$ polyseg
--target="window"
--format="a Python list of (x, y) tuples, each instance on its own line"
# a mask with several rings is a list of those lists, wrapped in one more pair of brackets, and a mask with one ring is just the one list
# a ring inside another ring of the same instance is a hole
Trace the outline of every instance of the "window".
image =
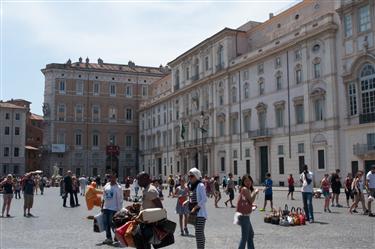
[(126, 147), (131, 147), (132, 145), (132, 136), (131, 135), (127, 135), (126, 138)]
[(276, 127), (278, 127), (279, 128), (284, 126), (284, 109), (282, 108), (276, 108)]
[(361, 72), (360, 79), (361, 86), (362, 106), (362, 113), (365, 114), (371, 114), (375, 113), (375, 70), (373, 66), (369, 64), (366, 64)]
[(10, 119), (10, 113), (6, 113), (5, 115), (5, 119), (8, 120)]
[(209, 68), (209, 58), (207, 57), (205, 57), (205, 70), (207, 71)]
[(259, 82), (259, 95), (263, 95), (265, 90), (264, 80), (262, 78)]
[(275, 62), (275, 68), (277, 68), (281, 67), (281, 58), (280, 57), (276, 57)]
[(20, 113), (16, 113), (15, 116), (15, 120), (20, 120)]
[(232, 103), (236, 103), (237, 101), (237, 91), (236, 87), (233, 87), (231, 92), (232, 96)]
[(220, 91), (219, 96), (219, 104), (220, 106), (224, 105), (224, 95), (223, 91)]
[(190, 71), (189, 67), (185, 67), (187, 68), (184, 70), (186, 70), (185, 75), (185, 79), (188, 80), (190, 79)]
[(93, 139), (92, 144), (94, 147), (97, 147), (99, 143), (99, 135), (98, 134), (94, 134), (92, 138)]
[(20, 148), (16, 147), (14, 149), (14, 157), (19, 157), (19, 149)]
[(322, 99), (317, 99), (317, 101), (316, 99), (314, 103), (315, 115), (315, 121), (322, 121), (324, 118), (324, 100)]
[(76, 95), (83, 95), (83, 86), (84, 88), (83, 80), (77, 80), (76, 83)]
[(92, 117), (94, 122), (98, 122), (100, 119), (100, 107), (98, 105), (94, 105), (92, 108)]
[(360, 8), (359, 9), (359, 31), (362, 32), (369, 30), (371, 26), (370, 13), (369, 5), (367, 5)]
[(282, 88), (282, 79), (281, 75), (277, 75), (276, 78), (276, 84), (277, 90), (281, 90)]
[(297, 49), (296, 51), (295, 49), (295, 60), (297, 61), (302, 59), (302, 53), (301, 49)]
[(344, 25), (345, 37), (351, 37), (352, 35), (352, 18), (351, 14), (346, 14), (344, 17)]
[(179, 70), (176, 70), (175, 75), (175, 90), (178, 90), (179, 88), (180, 78), (180, 74)]
[(128, 121), (132, 121), (133, 117), (132, 116), (132, 109), (128, 108), (126, 110), (126, 120)]
[(234, 160), (233, 163), (233, 171), (234, 175), (237, 175), (238, 173), (238, 167), (237, 160)]
[(245, 83), (244, 88), (244, 98), (247, 99), (249, 98), (249, 84), (247, 83)]
[(247, 114), (246, 116), (245, 114), (243, 118), (244, 122), (243, 120), (244, 124), (244, 130), (245, 132), (249, 132), (251, 127), (250, 124), (251, 120), (250, 116), (251, 118), (251, 116)]
[(324, 150), (318, 150), (318, 169), (325, 169), (325, 157), (324, 152), (325, 154)]
[(100, 86), (98, 82), (95, 82), (93, 85), (93, 95), (98, 96), (100, 93)]
[(221, 171), (224, 172), (225, 172), (225, 157), (221, 157), (220, 159), (221, 165)]
[(117, 111), (115, 107), (110, 107), (109, 110), (109, 120), (112, 121), (116, 121), (117, 113)]
[(142, 86), (142, 96), (145, 97), (147, 96), (147, 86)]
[(303, 154), (304, 152), (304, 143), (299, 143), (298, 146), (298, 152), (299, 154)]
[(218, 61), (218, 68), (216, 69), (221, 70), (224, 66), (224, 61), (223, 46), (221, 45), (219, 45), (218, 52), (217, 51)]
[(75, 108), (75, 120), (79, 122), (83, 121), (83, 108), (81, 104), (77, 104)]
[(319, 79), (321, 75), (320, 70), (320, 62), (317, 62), (313, 64), (314, 79)]
[(264, 130), (266, 127), (266, 112), (264, 111), (260, 111), (262, 112), (258, 112), (258, 116), (259, 128), (260, 130)]
[(284, 166), (284, 157), (280, 157), (279, 159), (278, 157), (279, 165), (279, 174), (281, 174), (281, 175), (285, 173)]
[(245, 157), (250, 157), (250, 148), (246, 148), (245, 151)]
[(19, 174), (19, 165), (14, 165), (13, 168), (13, 174)]
[(65, 104), (59, 104), (58, 107), (58, 120), (60, 121), (64, 121), (65, 119)]
[(303, 104), (297, 104), (299, 105), (295, 105), (296, 117), (296, 123), (299, 124), (303, 124), (304, 122), (304, 108)]
[(218, 124), (219, 136), (224, 136), (225, 134), (225, 122), (223, 121), (219, 121)]
[(58, 132), (57, 137), (57, 143), (60, 144), (65, 144), (65, 134), (62, 132)]
[(244, 70), (246, 71), (243, 71), (243, 80), (248, 80), (249, 78), (249, 74), (248, 70)]
[(298, 84), (302, 83), (302, 71), (299, 67), (297, 70), (296, 68), (295, 74), (296, 80), (296, 84)]
[(116, 136), (114, 134), (110, 134), (109, 137), (109, 144), (111, 145), (115, 145), (116, 143)]
[(284, 146), (282, 145), (278, 145), (278, 155), (284, 155)]
[(4, 126), (4, 133), (5, 135), (9, 135), (10, 133), (10, 127), (6, 126), (5, 128)]
[(116, 85), (114, 84), (110, 84), (110, 96), (116, 96)]
[(232, 118), (232, 134), (237, 134), (238, 132), (238, 118)]
[(312, 48), (312, 52), (317, 53), (320, 51), (320, 45), (319, 44), (315, 44)]
[(264, 64), (262, 63), (263, 64), (258, 64), (257, 68), (258, 70), (258, 74), (263, 74), (264, 72)]
[(237, 158), (238, 155), (237, 150), (233, 150), (233, 158)]
[(80, 134), (76, 134), (75, 137), (75, 145), (80, 146), (82, 145), (82, 135)]
[(356, 88), (355, 83), (350, 83), (348, 86), (349, 104), (349, 111), (351, 116), (356, 115), (357, 113), (357, 103)]
[(358, 161), (352, 161), (351, 164), (351, 172), (354, 177), (357, 173), (358, 171), (358, 165), (359, 167)]
[(59, 85), (59, 93), (61, 94), (65, 94), (66, 90), (65, 85), (65, 80), (60, 80)]
[(9, 155), (9, 150), (10, 152), (9, 147), (4, 147), (4, 157), (8, 157)]
[(132, 86), (126, 86), (126, 97), (132, 97)]
[(20, 135), (20, 128), (19, 127), (15, 127), (15, 135)]
[(246, 160), (246, 174), (250, 175), (250, 160)]

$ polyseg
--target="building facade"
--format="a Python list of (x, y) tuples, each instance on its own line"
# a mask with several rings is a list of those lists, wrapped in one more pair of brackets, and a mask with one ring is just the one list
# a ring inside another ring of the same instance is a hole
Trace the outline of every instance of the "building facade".
[(52, 175), (53, 166), (57, 166), (62, 174), (69, 170), (78, 175), (102, 175), (111, 170), (117, 172), (120, 178), (135, 174), (138, 155), (138, 111), (140, 100), (148, 98), (149, 84), (161, 78), (168, 72), (168, 68), (139, 66), (130, 61), (127, 65), (105, 63), (99, 58), (97, 63), (90, 63), (88, 57), (84, 63), (80, 57), (78, 62), (73, 63), (69, 60), (64, 64), (48, 64), (42, 71), (45, 77), (44, 105), (43, 109), (45, 121), (43, 147), (43, 161), (45, 171)]
[(25, 170), (25, 151), (26, 129), (26, 118), (27, 108), (10, 103), (0, 101), (0, 171), (0, 175), (12, 174), (19, 175), (24, 174)]
[[(185, 174), (193, 166), (200, 168), (204, 174), (222, 176), (231, 172), (236, 176), (251, 174), (256, 183), (261, 183), (269, 171), (276, 185), (286, 185), (287, 175), (292, 174), (297, 177), (306, 163), (314, 173), (314, 182), (318, 183), (325, 173), (332, 173), (338, 167), (344, 174), (366, 168), (375, 163), (375, 73), (374, 48), (375, 12), (374, 1), (361, 1), (303, 1), (262, 23), (249, 22), (236, 29), (226, 28), (198, 44), (169, 63), (171, 70), (170, 81), (167, 77), (163, 85), (168, 88), (163, 95), (161, 90), (152, 98), (140, 106), (140, 167), (153, 175)], [(155, 88), (160, 89), (160, 82), (155, 82)]]

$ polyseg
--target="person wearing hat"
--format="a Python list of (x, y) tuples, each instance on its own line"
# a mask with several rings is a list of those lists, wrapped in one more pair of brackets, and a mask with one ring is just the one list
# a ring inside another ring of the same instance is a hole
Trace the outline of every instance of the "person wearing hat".
[(374, 201), (375, 195), (375, 165), (372, 165), (371, 169), (367, 174), (365, 183), (366, 189), (369, 195), (368, 202), (368, 206), (369, 216), (371, 217), (375, 217), (375, 215), (371, 210), (371, 202)]
[(201, 181), (202, 176), (200, 171), (196, 168), (191, 168), (188, 174), (189, 178), (190, 199), (189, 202), (189, 207), (190, 213), (197, 216), (196, 218), (195, 233), (197, 249), (205, 249), (205, 235), (204, 230), (207, 217), (207, 213), (206, 206), (207, 199), (206, 190), (204, 185)]

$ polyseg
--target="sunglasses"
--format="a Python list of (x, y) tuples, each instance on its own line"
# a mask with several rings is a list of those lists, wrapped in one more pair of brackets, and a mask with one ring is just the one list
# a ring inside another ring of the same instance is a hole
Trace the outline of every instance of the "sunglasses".
[(193, 175), (189, 175), (189, 178), (196, 177)]

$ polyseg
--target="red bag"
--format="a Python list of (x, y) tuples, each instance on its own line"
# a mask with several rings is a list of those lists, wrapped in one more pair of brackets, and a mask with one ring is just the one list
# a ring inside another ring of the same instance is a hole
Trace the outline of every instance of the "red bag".
[(306, 223), (306, 217), (304, 213), (301, 208), (297, 208), (297, 213), (299, 218), (300, 224), (301, 225), (305, 225)]
[(130, 223), (127, 223), (125, 224), (120, 227), (115, 229), (115, 236), (122, 246), (127, 246), (127, 243), (125, 241), (125, 235), (127, 228), (128, 230), (129, 224)]
[(242, 213), (240, 214), (246, 215), (250, 214), (252, 211), (252, 207), (251, 203), (247, 200), (245, 196), (243, 194), (241, 189), (241, 191), (237, 204), (237, 212)]

